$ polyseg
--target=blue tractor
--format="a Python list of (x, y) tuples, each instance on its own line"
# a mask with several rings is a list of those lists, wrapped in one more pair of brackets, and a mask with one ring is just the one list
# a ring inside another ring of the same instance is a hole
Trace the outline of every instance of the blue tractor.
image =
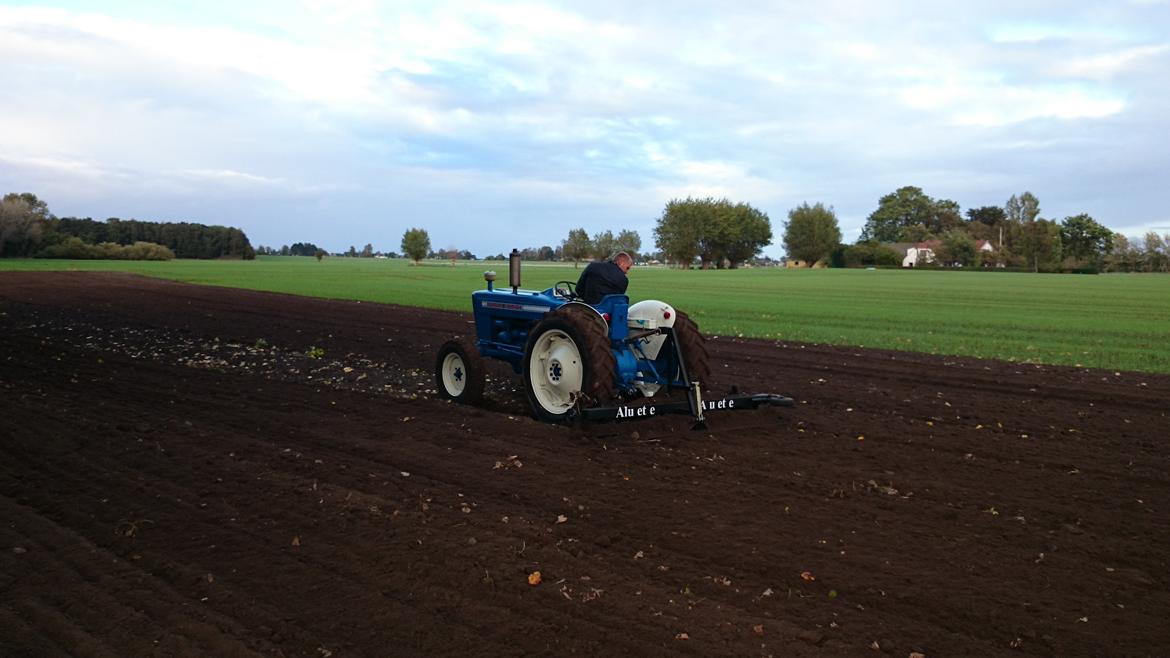
[[(593, 306), (576, 297), (574, 282), (562, 281), (542, 291), (520, 289), (520, 255), (514, 249), (509, 260), (509, 290), (495, 289), (495, 272), (484, 272), (487, 287), (471, 295), (477, 337), (449, 340), (441, 346), (436, 361), (436, 380), (440, 396), (460, 403), (477, 404), (483, 397), (485, 378), (484, 357), (506, 360), (523, 379), (526, 398), (536, 418), (553, 424), (583, 420), (624, 420), (650, 417), (668, 413), (689, 413), (699, 426), (704, 426), (705, 411), (755, 408), (763, 404), (790, 406), (793, 400), (776, 394), (733, 395), (705, 401), (705, 385), (709, 385), (711, 370), (704, 338), (691, 318), (662, 301), (648, 300), (631, 305), (626, 295), (609, 295)], [(674, 392), (681, 392), (685, 400), (669, 399)]]

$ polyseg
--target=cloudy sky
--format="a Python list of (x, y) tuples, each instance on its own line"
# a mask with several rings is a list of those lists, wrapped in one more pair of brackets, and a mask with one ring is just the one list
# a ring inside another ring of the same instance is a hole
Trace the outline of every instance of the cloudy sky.
[(330, 0), (173, 3), (108, 1), (30, 4), (0, 1), (0, 188), (39, 194), (57, 215), (194, 221), (243, 227), (255, 245), (311, 241), (334, 251), (371, 242), (380, 250), (396, 250), (407, 227), (426, 227), (436, 248), (456, 246), (482, 255), (561, 241), (570, 229), (637, 229), (650, 247), (655, 220), (670, 198), (711, 195), (749, 203), (770, 214), (777, 240), (764, 252), (778, 257), (786, 212), (802, 202), (832, 204), (851, 242), (882, 195), (908, 184), (967, 208), (1003, 204), (1010, 195), (1029, 190), (1040, 199), (1042, 216), (1057, 219), (1083, 212), (1126, 235), (1170, 228), (1170, 0), (921, 2), (845, 1), (793, 2), (343, 2)]

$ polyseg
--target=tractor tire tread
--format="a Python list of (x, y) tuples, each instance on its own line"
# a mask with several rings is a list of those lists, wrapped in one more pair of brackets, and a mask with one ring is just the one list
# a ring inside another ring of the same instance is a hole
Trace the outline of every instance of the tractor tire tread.
[(704, 390), (708, 390), (712, 387), (710, 359), (706, 344), (706, 339), (700, 332), (697, 324), (685, 313), (676, 309), (676, 320), (674, 326), (675, 337), (679, 342), (687, 372), (691, 380), (699, 382)]
[(611, 400), (614, 396), (616, 360), (610, 346), (610, 342), (605, 323), (600, 317), (591, 318), (585, 314), (589, 311), (574, 305), (566, 305), (550, 313), (547, 317), (559, 317), (571, 324), (585, 342), (580, 348), (587, 353), (586, 358), (587, 367), (585, 395), (590, 406)]
[[(435, 368), (438, 390), (441, 396), (448, 399), (452, 399), (462, 404), (477, 405), (481, 403), (484, 395), (486, 372), (484, 359), (480, 353), (475, 340), (469, 337), (463, 336), (446, 341), (439, 350)], [(454, 398), (446, 393), (441, 374), (443, 360), (450, 349), (458, 352), (467, 370), (467, 382), (461, 396)]]

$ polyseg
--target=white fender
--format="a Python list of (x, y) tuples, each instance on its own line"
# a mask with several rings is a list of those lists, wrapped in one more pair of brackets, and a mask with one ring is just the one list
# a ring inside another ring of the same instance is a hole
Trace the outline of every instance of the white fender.
[[(675, 323), (677, 314), (672, 306), (659, 300), (644, 300), (630, 306), (628, 310), (628, 326), (632, 334), (642, 330), (673, 327)], [(666, 337), (660, 334), (640, 339), (634, 345), (648, 358), (652, 360), (657, 358), (664, 342)], [(660, 388), (659, 384), (635, 382), (635, 386), (647, 397), (653, 396)]]

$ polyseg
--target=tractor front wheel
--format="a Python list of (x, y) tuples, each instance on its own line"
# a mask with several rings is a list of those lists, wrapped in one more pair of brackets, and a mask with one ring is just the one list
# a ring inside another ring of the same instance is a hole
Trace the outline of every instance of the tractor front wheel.
[(485, 371), (482, 357), (473, 341), (467, 338), (449, 340), (441, 346), (436, 361), (436, 378), (438, 391), (441, 397), (463, 404), (477, 404), (482, 400), (485, 378)]
[(523, 372), (526, 396), (535, 416), (543, 422), (566, 422), (579, 400), (587, 407), (613, 396), (615, 362), (603, 324), (570, 312), (554, 311), (536, 326), (530, 334), (524, 355)]

